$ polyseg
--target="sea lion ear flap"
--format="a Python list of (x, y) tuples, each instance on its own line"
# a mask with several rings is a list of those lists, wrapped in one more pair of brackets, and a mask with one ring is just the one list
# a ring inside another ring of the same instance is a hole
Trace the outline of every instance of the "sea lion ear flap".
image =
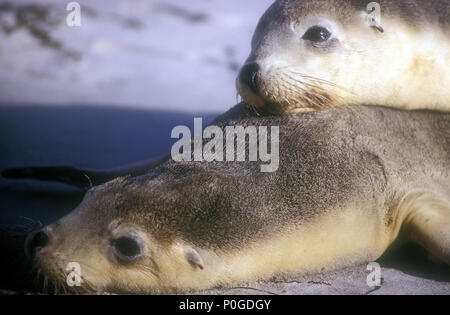
[(201, 269), (202, 270), (204, 269), (204, 265), (203, 260), (199, 253), (194, 249), (192, 248), (190, 248), (186, 251), (185, 256), (187, 260), (193, 267), (197, 267)]

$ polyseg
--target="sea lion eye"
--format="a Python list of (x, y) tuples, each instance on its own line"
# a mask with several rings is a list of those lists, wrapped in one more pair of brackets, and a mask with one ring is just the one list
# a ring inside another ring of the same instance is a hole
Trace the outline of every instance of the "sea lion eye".
[(110, 243), (114, 250), (116, 256), (120, 263), (129, 263), (139, 257), (141, 253), (141, 247), (139, 243), (136, 239), (129, 237), (123, 236), (125, 237), (120, 237), (116, 239), (111, 240)]
[(308, 40), (315, 43), (321, 43), (326, 41), (331, 37), (331, 33), (325, 28), (321, 26), (314, 26), (309, 28), (303, 36), (302, 38), (305, 40)]

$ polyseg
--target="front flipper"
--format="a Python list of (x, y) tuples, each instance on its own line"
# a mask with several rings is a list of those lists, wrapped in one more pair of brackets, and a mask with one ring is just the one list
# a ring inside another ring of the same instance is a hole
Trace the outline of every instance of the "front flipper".
[(411, 210), (406, 219), (404, 228), (408, 238), (424, 247), (432, 256), (449, 265), (450, 265), (450, 203), (444, 199), (429, 195), (423, 195), (416, 199), (412, 205)]
[(102, 171), (90, 170), (85, 170), (67, 166), (55, 167), (36, 167), (16, 168), (8, 169), (2, 172), (2, 176), (9, 179), (31, 179), (43, 181), (52, 181), (59, 182), (78, 187), (86, 191), (93, 187), (107, 182), (119, 177), (130, 176), (136, 176), (143, 175), (170, 158), (166, 155), (165, 157), (144, 162), (116, 169)]

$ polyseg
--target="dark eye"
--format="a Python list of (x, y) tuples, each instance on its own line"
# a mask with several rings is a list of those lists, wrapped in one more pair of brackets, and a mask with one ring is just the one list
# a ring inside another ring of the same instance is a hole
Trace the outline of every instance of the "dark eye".
[(133, 238), (129, 237), (119, 237), (121, 238), (114, 239), (110, 241), (111, 246), (114, 248), (116, 256), (121, 263), (127, 263), (131, 262), (140, 256), (141, 252), (141, 248), (139, 242)]
[(331, 33), (325, 28), (320, 26), (314, 26), (310, 28), (309, 28), (303, 36), (302, 38), (305, 40), (308, 40), (315, 43), (321, 43), (326, 41), (331, 37)]

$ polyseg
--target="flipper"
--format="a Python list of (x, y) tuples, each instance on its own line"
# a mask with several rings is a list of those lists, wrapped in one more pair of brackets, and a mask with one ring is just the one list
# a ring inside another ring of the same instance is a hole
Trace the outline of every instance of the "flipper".
[(404, 223), (404, 228), (408, 238), (424, 247), (429, 253), (433, 257), (449, 265), (450, 265), (450, 203), (432, 195), (425, 194), (419, 197), (413, 203), (410, 211)]
[(118, 177), (131, 176), (138, 176), (147, 173), (153, 168), (159, 165), (169, 159), (169, 155), (164, 157), (116, 169), (106, 170), (94, 170), (80, 169), (68, 166), (46, 167), (36, 167), (16, 168), (8, 169), (2, 172), (2, 176), (9, 179), (31, 179), (43, 181), (50, 181), (59, 182), (78, 187), (86, 191), (95, 186), (105, 183)]

